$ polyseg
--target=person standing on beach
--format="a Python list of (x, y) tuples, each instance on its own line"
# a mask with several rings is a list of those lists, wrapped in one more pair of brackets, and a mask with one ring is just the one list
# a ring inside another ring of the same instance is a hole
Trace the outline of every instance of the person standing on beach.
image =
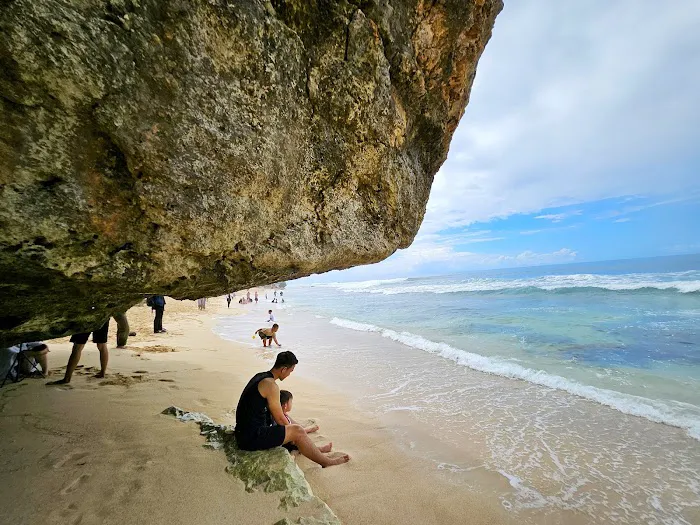
[(165, 305), (166, 304), (164, 296), (160, 295), (154, 295), (151, 299), (152, 308), (155, 312), (154, 323), (154, 333), (163, 333), (167, 331), (162, 327), (162, 322)]
[[(67, 365), (65, 374), (63, 379), (47, 383), (47, 385), (56, 385), (69, 384), (73, 374), (81, 358), (82, 351), (89, 338), (91, 332), (87, 332), (73, 335), (70, 340), (73, 344), (72, 351)], [(92, 339), (99, 351), (101, 369), (99, 373), (95, 374), (96, 379), (105, 377), (109, 356), (107, 344), (109, 327), (109, 319), (108, 319), (99, 329), (92, 331)]]
[(259, 336), (263, 343), (263, 347), (271, 347), (272, 341), (274, 340), (278, 347), (283, 346), (277, 341), (276, 334), (279, 328), (279, 324), (274, 323), (271, 328), (260, 328), (254, 333)]
[[(297, 447), (302, 455), (324, 467), (342, 464), (350, 461), (350, 456), (342, 453), (332, 456), (321, 451), (311, 440), (302, 426), (290, 423), (284, 415), (280, 401), (280, 390), (276, 380), (283, 381), (293, 372), (298, 360), (292, 352), (286, 351), (278, 354), (273, 368), (269, 371), (256, 374), (248, 383), (241, 394), (236, 411), (236, 424), (234, 432), (238, 446), (242, 449), (250, 451), (265, 450), (291, 443)], [(277, 425), (271, 426), (273, 420)]]
[(258, 295), (258, 291), (256, 290), (254, 294), (255, 303), (257, 304), (259, 299)]
[(231, 294), (228, 294), (226, 299), (227, 301), (227, 308), (230, 308), (230, 306), (232, 299)]

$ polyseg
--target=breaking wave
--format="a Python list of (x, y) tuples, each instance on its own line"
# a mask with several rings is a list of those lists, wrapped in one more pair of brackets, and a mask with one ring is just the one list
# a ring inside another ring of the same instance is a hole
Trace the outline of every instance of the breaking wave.
[[(379, 333), (383, 337), (396, 341), (407, 346), (425, 351), (453, 361), (460, 365), (482, 372), (509, 378), (523, 380), (538, 385), (563, 391), (610, 407), (626, 414), (645, 418), (651, 421), (684, 429), (693, 438), (700, 441), (700, 408), (693, 405), (683, 404), (676, 408), (664, 402), (587, 385), (539, 370), (527, 368), (512, 362), (468, 352), (441, 342), (435, 342), (408, 332), (397, 332), (370, 324), (356, 322), (335, 317), (331, 320), (331, 324), (358, 331)], [(689, 410), (698, 415), (688, 415)]]
[[(424, 279), (400, 279), (369, 281), (350, 283), (327, 283), (319, 286), (335, 288), (344, 292), (371, 293), (388, 295), (414, 293), (429, 293), (438, 294), (468, 292), (515, 292), (519, 293), (538, 292), (557, 292), (578, 291), (584, 289), (596, 289), (620, 292), (649, 291), (658, 290), (682, 293), (700, 293), (700, 272), (692, 272), (697, 279), (687, 279), (689, 271), (682, 274), (647, 274), (601, 275), (588, 274), (554, 275), (525, 279), (507, 279), (477, 278), (446, 282), (428, 282)], [(686, 276), (686, 280), (680, 278)]]

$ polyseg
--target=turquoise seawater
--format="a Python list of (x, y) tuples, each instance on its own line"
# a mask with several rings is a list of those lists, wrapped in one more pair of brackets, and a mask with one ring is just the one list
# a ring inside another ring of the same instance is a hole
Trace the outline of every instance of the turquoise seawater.
[[(528, 380), (538, 380), (546, 386), (576, 389), (559, 378), (584, 385), (671, 403), (680, 402), (692, 405), (678, 410), (680, 421), (673, 421), (672, 408), (667, 415), (670, 424), (678, 423), (700, 440), (700, 268), (700, 255), (477, 272), (436, 277), (303, 285), (294, 284), (288, 293), (297, 308), (335, 318), (335, 324), (358, 330), (387, 331), (399, 334), (404, 343), (425, 349), (432, 343), (443, 343), (445, 347), (427, 349), (478, 370)], [(695, 412), (696, 420), (681, 420), (688, 411)], [(527, 377), (532, 371), (541, 373), (539, 378)]]
[[(284, 292), (285, 303), (248, 305), (247, 315), (221, 318), (217, 333), (255, 349), (261, 345), (249, 336), (264, 323), (266, 309), (273, 308), (280, 326), (280, 341), (300, 357), (298, 372), (354, 394), (358, 405), (385, 420), (412, 452), (435, 461), (435, 467), (468, 490), (495, 497), (523, 523), (574, 523), (608, 523), (691, 524), (700, 522), (700, 255), (466, 273), (435, 277), (328, 283), (292, 282)], [(474, 472), (487, 473), (502, 481), (486, 485)]]

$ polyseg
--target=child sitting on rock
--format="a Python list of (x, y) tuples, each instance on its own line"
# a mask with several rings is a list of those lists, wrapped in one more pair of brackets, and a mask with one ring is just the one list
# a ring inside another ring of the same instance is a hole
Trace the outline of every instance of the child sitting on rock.
[[(291, 418), (288, 413), (292, 410), (293, 397), (290, 391), (284, 390), (280, 390), (280, 403), (285, 417), (290, 424), (299, 424)], [(315, 432), (319, 430), (319, 426), (315, 424), (304, 428), (307, 434)], [(326, 445), (318, 447), (320, 451), (326, 453), (332, 451), (332, 442)], [(292, 443), (287, 443), (282, 446), (290, 452), (292, 452), (299, 449)]]
[[(299, 424), (291, 418), (288, 413), (292, 410), (293, 397), (290, 391), (284, 390), (280, 390), (280, 402), (284, 415), (290, 424)], [(315, 432), (319, 430), (319, 426), (314, 424), (314, 425), (307, 427), (303, 427), (307, 434)]]

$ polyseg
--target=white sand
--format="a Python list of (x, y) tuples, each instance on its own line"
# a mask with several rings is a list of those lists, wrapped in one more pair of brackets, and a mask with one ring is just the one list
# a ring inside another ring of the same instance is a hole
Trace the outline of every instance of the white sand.
[[(47, 387), (44, 380), (27, 380), (0, 390), (0, 513), (3, 523), (136, 524), (207, 523), (271, 524), (283, 517), (299, 514), (278, 509), (279, 495), (245, 491), (242, 483), (225, 472), (227, 462), (223, 452), (204, 449), (197, 427), (159, 414), (169, 404), (205, 413), (220, 423), (234, 423), (233, 411), (243, 386), (253, 374), (270, 366), (247, 348), (219, 339), (211, 330), (214, 315), (236, 315), (238, 304), (227, 310), (224, 298), (209, 299), (205, 313), (197, 310), (196, 302), (168, 300), (164, 318), (167, 334), (152, 335), (151, 311), (144, 307), (134, 307), (127, 316), (138, 335), (130, 339), (128, 349), (112, 349), (108, 376), (104, 381), (90, 377), (99, 365), (97, 349), (89, 342), (83, 353), (82, 366), (69, 387)], [(313, 418), (322, 426), (317, 441), (333, 440), (335, 449), (350, 453), (352, 460), (347, 464), (323, 470), (302, 457), (298, 461), (313, 489), (346, 524), (385, 524), (508, 523), (517, 521), (500, 507), (498, 499), (477, 497), (441, 478), (432, 463), (415, 458), (400, 449), (383, 423), (355, 409), (343, 394), (293, 375), (283, 385), (294, 393), (303, 393), (304, 405), (295, 406), (293, 414), (296, 419)], [(51, 379), (61, 378), (71, 347), (66, 338), (50, 343), (49, 365), (56, 370)], [(112, 322), (109, 346), (113, 346), (116, 327)]]

